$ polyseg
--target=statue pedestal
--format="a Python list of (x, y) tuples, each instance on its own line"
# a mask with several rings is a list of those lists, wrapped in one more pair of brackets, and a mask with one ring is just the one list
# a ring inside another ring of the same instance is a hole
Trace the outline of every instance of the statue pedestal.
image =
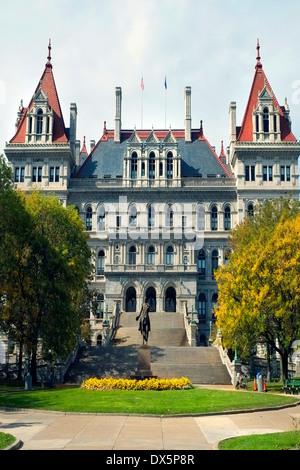
[(147, 345), (143, 345), (138, 348), (138, 366), (136, 374), (134, 378), (138, 380), (139, 379), (143, 379), (153, 377), (151, 369), (151, 356), (150, 347)]

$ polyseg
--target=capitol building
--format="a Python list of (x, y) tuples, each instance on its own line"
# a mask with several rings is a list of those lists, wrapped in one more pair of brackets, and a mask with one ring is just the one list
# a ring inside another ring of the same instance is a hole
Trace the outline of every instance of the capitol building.
[(91, 343), (97, 345), (103, 342), (103, 324), (119, 312), (139, 312), (145, 299), (150, 303), (150, 312), (171, 312), (193, 316), (196, 325), (194, 342), (200, 346), (207, 345), (215, 321), (213, 310), (218, 294), (214, 273), (218, 266), (227, 262), (229, 232), (247, 216), (252, 217), (255, 206), (267, 199), (278, 198), (288, 194), (299, 199), (298, 171), (299, 143), (293, 134), (288, 103), (279, 104), (264, 71), (261, 61), (259, 43), (253, 60), (254, 74), (242, 123), (236, 123), (236, 102), (229, 103), (229, 126), (228, 144), (216, 143), (221, 150), (216, 154), (215, 146), (206, 139), (202, 121), (197, 129), (192, 125), (191, 116), (192, 90), (187, 86), (182, 92), (184, 107), (184, 127), (180, 129), (122, 129), (122, 87), (115, 88), (115, 118), (113, 128), (107, 128), (105, 121), (100, 141), (80, 142), (76, 133), (77, 107), (75, 103), (70, 104), (69, 127), (66, 127), (54, 78), (50, 43), (47, 62), (27, 107), (21, 103), (17, 113), (15, 133), (6, 144), (5, 154), (13, 173), (16, 187), (25, 191), (33, 186), (56, 195), (64, 205), (75, 205), (89, 235), (89, 243), (93, 257), (94, 269), (91, 287), (97, 292), (97, 309), (90, 312)]

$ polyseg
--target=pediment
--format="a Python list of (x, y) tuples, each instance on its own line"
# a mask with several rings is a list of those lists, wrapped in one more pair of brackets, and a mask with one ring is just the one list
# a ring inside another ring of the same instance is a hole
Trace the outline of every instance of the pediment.
[(174, 136), (171, 130), (170, 130), (164, 140), (164, 143), (176, 143), (177, 141)]
[(272, 93), (266, 85), (265, 85), (263, 89), (259, 95), (259, 100), (262, 101), (272, 101), (273, 99), (273, 95)]
[(43, 103), (48, 102), (48, 97), (47, 95), (43, 90), (41, 86), (33, 97), (33, 99), (34, 103), (39, 102), (39, 103)]
[(138, 135), (135, 129), (134, 131), (131, 135), (127, 141), (127, 142), (132, 144), (133, 143), (141, 143), (141, 140)]
[(146, 140), (147, 143), (159, 143), (159, 140), (155, 134), (153, 130), (152, 130), (147, 139)]

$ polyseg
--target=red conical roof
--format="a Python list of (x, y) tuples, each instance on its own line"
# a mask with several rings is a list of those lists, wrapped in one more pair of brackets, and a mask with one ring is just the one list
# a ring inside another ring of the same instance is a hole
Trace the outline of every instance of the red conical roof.
[[(52, 143), (64, 143), (68, 142), (68, 139), (58, 96), (52, 70), (51, 57), (51, 42), (48, 47), (49, 52), (44, 71), (34, 94), (41, 88), (48, 98), (48, 104), (53, 111), (54, 122), (53, 123), (53, 134)], [(11, 139), (10, 143), (25, 143), (26, 125), (26, 119), (27, 113), (33, 106), (33, 97), (28, 107), (24, 112), (22, 118), (19, 123), (15, 136)]]
[(265, 86), (266, 86), (273, 96), (273, 103), (275, 108), (279, 108), (280, 116), (280, 120), (281, 140), (285, 142), (293, 142), (297, 140), (291, 131), (288, 121), (283, 112), (282, 107), (280, 107), (264, 72), (260, 61), (259, 48), (260, 50), (259, 42), (257, 42), (257, 62), (255, 68), (255, 73), (250, 93), (241, 128), (236, 141), (253, 141), (253, 124), (252, 119), (253, 109), (257, 106), (259, 95)]

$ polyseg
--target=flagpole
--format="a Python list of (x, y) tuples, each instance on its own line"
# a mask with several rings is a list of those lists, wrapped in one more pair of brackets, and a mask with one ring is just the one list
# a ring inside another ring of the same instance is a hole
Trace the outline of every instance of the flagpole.
[(141, 83), (141, 129), (143, 129), (143, 99), (144, 83), (143, 78), (142, 76)]
[(165, 81), (164, 85), (165, 89), (165, 129), (167, 128), (166, 124), (166, 120), (167, 110), (166, 112), (167, 102), (166, 98), (167, 96), (167, 85), (166, 78), (165, 76)]

